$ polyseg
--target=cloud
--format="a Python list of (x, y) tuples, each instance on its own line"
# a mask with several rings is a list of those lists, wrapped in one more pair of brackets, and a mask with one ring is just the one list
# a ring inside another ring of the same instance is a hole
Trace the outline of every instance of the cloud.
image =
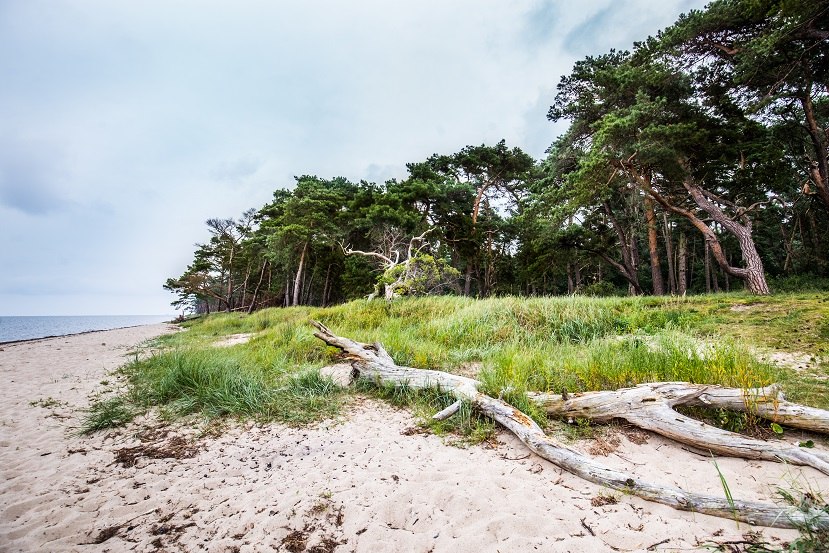
[(612, 48), (619, 50), (631, 50), (634, 42), (641, 41), (674, 22), (682, 12), (686, 12), (693, 8), (701, 8), (705, 3), (697, 0), (676, 0), (672, 2), (655, 3), (650, 0), (604, 0), (589, 16), (571, 28), (564, 38), (563, 46), (568, 53), (579, 57), (604, 53)]
[(532, 7), (525, 15), (523, 38), (530, 44), (542, 44), (547, 43), (556, 36), (558, 25), (560, 12), (554, 1), (550, 0), (542, 0)]
[(211, 176), (218, 181), (225, 181), (237, 183), (246, 178), (256, 174), (263, 164), (261, 160), (249, 158), (240, 158), (233, 161), (221, 163), (211, 171)]
[(23, 148), (16, 148), (9, 146), (0, 155), (0, 205), (15, 209), (25, 214), (36, 216), (44, 215), (60, 211), (69, 204), (57, 188), (60, 178), (53, 170), (55, 161), (49, 159), (45, 153), (41, 154), (34, 146), (30, 152)]

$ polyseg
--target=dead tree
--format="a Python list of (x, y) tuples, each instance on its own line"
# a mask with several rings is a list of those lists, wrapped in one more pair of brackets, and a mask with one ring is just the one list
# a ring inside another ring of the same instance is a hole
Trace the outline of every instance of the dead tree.
[[(335, 335), (321, 323), (314, 322), (316, 337), (346, 353), (355, 371), (362, 376), (380, 383), (419, 389), (436, 388), (453, 395), (457, 400), (456, 404), (436, 415), (440, 418), (448, 418), (457, 411), (462, 402), (467, 402), (475, 409), (499, 423), (513, 433), (535, 454), (588, 481), (678, 509), (738, 520), (757, 525), (776, 527), (800, 527), (807, 525), (817, 528), (829, 528), (829, 513), (808, 506), (803, 508), (783, 507), (759, 502), (735, 500), (695, 493), (646, 481), (624, 471), (609, 468), (548, 436), (530, 417), (506, 402), (486, 395), (478, 390), (480, 383), (473, 379), (439, 371), (397, 366), (381, 344), (368, 345)], [(592, 416), (614, 418), (637, 404), (693, 402), (735, 402), (734, 394), (721, 392), (717, 387), (695, 387), (675, 382), (626, 390), (577, 395), (565, 399), (558, 396), (534, 396), (536, 400), (553, 412), (565, 415)], [(679, 431), (676, 440), (686, 434)], [(630, 390), (639, 392), (626, 394)], [(659, 397), (653, 397), (658, 390)]]
[(382, 291), (386, 300), (390, 301), (399, 296), (406, 288), (408, 283), (413, 277), (414, 262), (423, 248), (426, 235), (434, 229), (430, 228), (421, 234), (410, 239), (406, 251), (404, 260), (400, 259), (402, 246), (401, 235), (394, 233), (386, 233), (384, 252), (354, 250), (347, 246), (340, 244), (345, 255), (361, 255), (379, 260), (383, 269), (383, 275), (372, 293), (368, 297), (369, 301), (375, 299)]

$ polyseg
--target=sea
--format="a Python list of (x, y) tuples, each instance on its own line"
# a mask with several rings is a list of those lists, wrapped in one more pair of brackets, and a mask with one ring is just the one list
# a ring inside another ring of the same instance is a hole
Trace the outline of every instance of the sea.
[(106, 316), (0, 316), (0, 343), (82, 333), (86, 332), (136, 326), (159, 323), (174, 319), (176, 315), (108, 315)]

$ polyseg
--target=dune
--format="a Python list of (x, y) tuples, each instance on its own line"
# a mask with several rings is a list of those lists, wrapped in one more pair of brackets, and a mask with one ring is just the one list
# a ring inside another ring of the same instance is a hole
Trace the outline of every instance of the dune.
[[(486, 444), (457, 448), (447, 438), (421, 433), (410, 413), (364, 397), (351, 400), (340, 417), (301, 429), (274, 423), (163, 424), (151, 415), (122, 429), (81, 436), (76, 433), (91, 397), (116, 381), (110, 373), (127, 360), (130, 349), (145, 340), (176, 329), (164, 324), (3, 345), (0, 358), (3, 386), (0, 392), (0, 551), (177, 551), (250, 552), (257, 551), (362, 552), (655, 551), (692, 550), (711, 543), (744, 540), (748, 531), (775, 545), (796, 539), (797, 531), (754, 527), (729, 520), (675, 510), (601, 488), (569, 474), (527, 452), (519, 442), (504, 432)], [(600, 439), (579, 442), (575, 446), (616, 467), (625, 467), (652, 480), (714, 494), (724, 493), (712, 459), (645, 432), (616, 428)], [(716, 460), (735, 498), (771, 501), (778, 487), (825, 483), (825, 476), (815, 470), (772, 463), (723, 458)]]

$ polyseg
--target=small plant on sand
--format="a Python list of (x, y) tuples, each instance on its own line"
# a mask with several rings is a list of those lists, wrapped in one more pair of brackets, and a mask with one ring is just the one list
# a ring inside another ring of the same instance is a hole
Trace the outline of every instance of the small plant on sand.
[(718, 474), (719, 479), (724, 492), (728, 503), (734, 515), (735, 522), (739, 528), (739, 523), (737, 517), (738, 511), (735, 504), (730, 488), (726, 479), (712, 454), (712, 458), (714, 466)]
[(33, 401), (31, 401), (29, 405), (35, 407), (33, 406), (44, 408), (60, 407), (61, 406), (66, 405), (66, 403), (51, 397), (43, 398)]
[[(820, 491), (815, 489), (796, 480), (790, 480), (788, 489), (778, 488), (778, 494), (785, 502), (802, 510), (813, 509), (829, 513), (829, 504)], [(797, 527), (801, 535), (788, 546), (788, 551), (800, 553), (817, 553), (829, 551), (829, 530), (816, 528), (814, 524), (806, 523)]]
[(100, 399), (93, 403), (89, 409), (80, 429), (80, 433), (85, 434), (90, 434), (99, 430), (121, 426), (133, 420), (138, 413), (137, 409), (128, 402), (124, 397), (117, 396), (104, 399)]

